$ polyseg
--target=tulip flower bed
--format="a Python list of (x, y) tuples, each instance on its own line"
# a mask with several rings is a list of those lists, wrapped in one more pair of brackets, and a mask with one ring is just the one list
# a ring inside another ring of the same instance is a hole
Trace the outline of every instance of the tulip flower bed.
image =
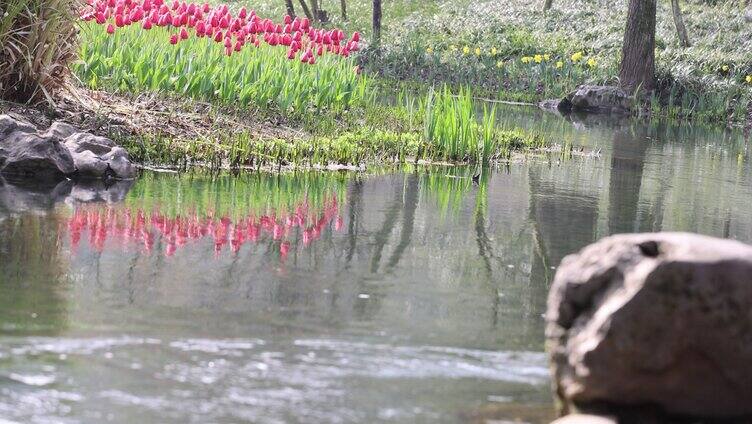
[(175, 1), (168, 5), (159, 0), (91, 0), (80, 16), (86, 23), (82, 32), (80, 59), (74, 70), (82, 81), (93, 88), (109, 88), (128, 92), (149, 91), (170, 92), (194, 98), (216, 99), (229, 104), (262, 108), (275, 107), (285, 114), (299, 114), (311, 109), (340, 111), (361, 103), (369, 98), (368, 80), (358, 75), (358, 70), (350, 56), (359, 49), (360, 35), (356, 32), (347, 37), (340, 29), (326, 30), (313, 28), (307, 20), (287, 17), (280, 24), (242, 8), (234, 15), (226, 4), (215, 6)]

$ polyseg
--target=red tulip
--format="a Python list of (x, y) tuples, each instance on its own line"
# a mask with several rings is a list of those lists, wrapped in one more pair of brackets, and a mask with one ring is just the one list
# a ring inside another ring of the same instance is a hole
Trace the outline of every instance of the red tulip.
[(144, 20), (143, 25), (142, 23), (142, 28), (145, 30), (149, 30), (152, 28), (152, 24), (151, 21), (148, 20)]
[(178, 43), (178, 35), (176, 34), (172, 34), (170, 37), (170, 44), (175, 45)]
[(238, 17), (242, 19), (245, 19), (247, 15), (247, 12), (245, 7), (242, 7), (239, 12)]
[(111, 35), (114, 34), (115, 30), (115, 27), (111, 24), (109, 24), (106, 29), (106, 32)]
[(360, 40), (360, 36), (359, 32), (355, 31), (352, 36), (352, 41), (358, 42)]
[(183, 40), (186, 40), (189, 36), (188, 32), (185, 28), (181, 28), (180, 34), (180, 38)]
[(285, 15), (284, 18), (284, 23), (286, 24), (290, 24), (292, 22), (292, 18), (288, 15)]

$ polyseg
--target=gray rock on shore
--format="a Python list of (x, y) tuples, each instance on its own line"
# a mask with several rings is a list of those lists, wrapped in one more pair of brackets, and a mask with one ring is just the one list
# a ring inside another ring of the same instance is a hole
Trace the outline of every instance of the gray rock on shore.
[(83, 179), (133, 179), (136, 175), (136, 170), (130, 161), (127, 152), (109, 139), (82, 132), (67, 124), (60, 122), (53, 123), (47, 130), (40, 132), (33, 126), (7, 115), (0, 115), (0, 174), (10, 178), (43, 181), (58, 181), (66, 178)]
[(619, 422), (670, 422), (667, 417), (700, 418), (707, 422), (722, 419), (739, 419), (743, 422), (752, 422), (752, 289), (752, 247), (738, 242), (684, 233), (618, 235), (606, 238), (562, 260), (549, 295), (546, 335), (556, 394), (564, 413), (585, 412), (634, 415), (635, 411), (651, 411), (664, 418), (656, 420), (619, 420)]
[(581, 85), (574, 91), (566, 96), (562, 99), (545, 100), (539, 103), (539, 107), (544, 110), (555, 111), (565, 114), (571, 112), (622, 115), (629, 115), (631, 108), (631, 100), (627, 94), (620, 88), (613, 86), (603, 86)]

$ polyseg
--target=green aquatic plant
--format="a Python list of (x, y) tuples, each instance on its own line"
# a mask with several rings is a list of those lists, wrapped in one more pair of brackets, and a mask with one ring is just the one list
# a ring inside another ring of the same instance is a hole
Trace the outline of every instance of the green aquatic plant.
[(476, 103), (469, 89), (461, 89), (456, 96), (445, 86), (437, 91), (430, 89), (421, 107), (424, 112), (423, 126), (423, 137), (426, 143), (424, 155), (432, 159), (464, 163), (490, 163), (509, 156), (512, 151), (519, 151), (529, 148), (541, 147), (544, 139), (518, 130), (503, 130), (496, 126), (496, 107), (483, 107), (480, 122), (476, 116)]

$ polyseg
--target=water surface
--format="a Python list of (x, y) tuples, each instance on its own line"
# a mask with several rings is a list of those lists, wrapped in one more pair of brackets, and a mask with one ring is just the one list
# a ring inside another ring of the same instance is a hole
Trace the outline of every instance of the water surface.
[(0, 419), (26, 423), (438, 422), (481, 422), (488, 419), (548, 423), (553, 413), (543, 342), (543, 316), (547, 290), (562, 257), (601, 237), (618, 232), (682, 230), (752, 242), (752, 177), (746, 144), (739, 134), (684, 126), (575, 122), (523, 109), (504, 110), (504, 123), (540, 130), (551, 140), (602, 153), (597, 157), (563, 159), (558, 155), (485, 171), (478, 187), (468, 178), (476, 170), (463, 168), (409, 169), (368, 175), (312, 174), (220, 176), (144, 174), (139, 180), (106, 188), (63, 185), (30, 190), (5, 181), (0, 188)]

